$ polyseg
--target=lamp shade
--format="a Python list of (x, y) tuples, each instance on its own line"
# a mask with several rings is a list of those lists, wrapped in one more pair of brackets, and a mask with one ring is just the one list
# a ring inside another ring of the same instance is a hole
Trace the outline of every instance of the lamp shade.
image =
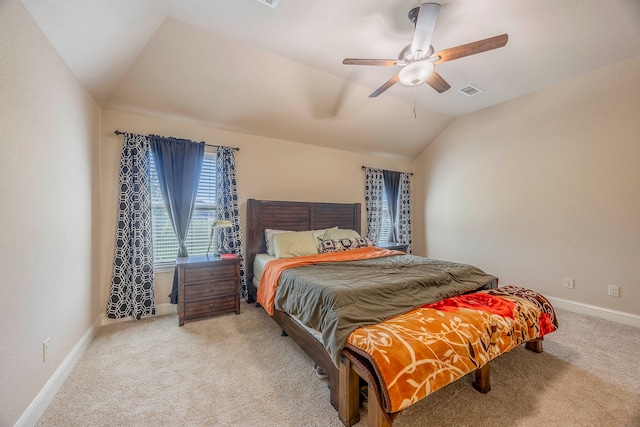
[[(233, 223), (231, 221), (227, 220), (216, 220), (212, 225), (206, 254), (208, 255), (212, 244), (213, 237), (214, 231), (215, 229), (226, 228), (231, 228), (233, 227)], [(218, 248), (216, 252), (218, 255), (222, 252), (220, 248)], [(226, 237), (224, 232), (223, 234), (223, 239)]]
[(412, 86), (418, 85), (423, 83), (433, 74), (434, 64), (427, 60), (419, 60), (411, 63), (405, 66), (399, 73), (399, 80), (403, 85)]

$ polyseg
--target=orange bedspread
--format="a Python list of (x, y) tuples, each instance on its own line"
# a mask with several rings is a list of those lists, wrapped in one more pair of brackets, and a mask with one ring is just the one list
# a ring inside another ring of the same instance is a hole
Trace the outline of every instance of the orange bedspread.
[(346, 251), (320, 254), (302, 257), (286, 258), (279, 258), (268, 262), (261, 277), (257, 293), (257, 302), (262, 305), (267, 312), (272, 316), (274, 312), (274, 304), (277, 287), (282, 272), (287, 269), (325, 262), (350, 261), (354, 260), (376, 258), (391, 255), (404, 253), (399, 251), (383, 249), (376, 247), (367, 247)]
[(402, 410), (436, 390), (481, 367), (491, 360), (525, 342), (542, 337), (558, 328), (553, 309), (545, 298), (531, 290), (509, 286), (492, 290), (458, 296), (423, 306), (375, 325), (358, 328), (349, 336), (346, 348), (366, 358), (373, 365), (381, 385), (381, 404), (385, 412), (390, 413)]

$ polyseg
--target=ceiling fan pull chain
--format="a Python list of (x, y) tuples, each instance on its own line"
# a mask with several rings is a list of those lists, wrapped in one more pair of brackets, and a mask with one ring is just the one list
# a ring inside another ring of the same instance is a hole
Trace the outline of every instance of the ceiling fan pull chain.
[(414, 118), (417, 118), (416, 110), (417, 96), (417, 86), (414, 86), (414, 104), (413, 108)]

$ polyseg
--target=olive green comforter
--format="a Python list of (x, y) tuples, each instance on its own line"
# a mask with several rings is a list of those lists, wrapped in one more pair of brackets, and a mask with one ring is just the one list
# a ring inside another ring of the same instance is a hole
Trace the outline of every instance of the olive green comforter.
[(337, 366), (340, 352), (350, 333), (358, 327), (374, 324), (408, 311), (416, 307), (475, 290), (497, 280), (474, 266), (436, 260), (410, 255), (392, 255), (378, 258), (352, 261), (330, 262), (292, 268), (282, 272), (275, 297), (274, 307), (296, 317), (305, 325), (321, 332), (323, 343)]

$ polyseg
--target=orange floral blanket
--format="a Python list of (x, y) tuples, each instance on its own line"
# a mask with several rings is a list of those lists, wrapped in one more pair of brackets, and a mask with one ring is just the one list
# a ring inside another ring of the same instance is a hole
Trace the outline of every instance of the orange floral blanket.
[(518, 287), (509, 286), (496, 289), (457, 296), (420, 307), (377, 324), (359, 328), (350, 334), (345, 348), (369, 361), (375, 371), (380, 387), (379, 394), (382, 408), (388, 413), (398, 412), (440, 388), (483, 366), (491, 360), (523, 343), (536, 339), (556, 330), (558, 326), (554, 311), (549, 301), (536, 292)]

